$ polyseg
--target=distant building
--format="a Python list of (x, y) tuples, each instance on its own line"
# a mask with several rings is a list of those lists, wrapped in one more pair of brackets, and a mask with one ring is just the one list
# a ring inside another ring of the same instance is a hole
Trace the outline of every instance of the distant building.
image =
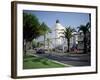
[[(54, 26), (51, 30), (52, 30), (52, 33), (47, 34), (46, 37), (47, 38), (49, 38), (51, 42), (49, 46), (51, 47), (49, 48), (56, 48), (64, 50), (67, 49), (67, 41), (63, 33), (64, 33), (65, 27), (58, 21), (60, 20), (56, 20), (56, 24)], [(78, 48), (79, 47), (83, 48), (83, 41), (82, 43), (83, 39), (83, 34), (79, 32), (73, 32), (73, 35), (71, 39), (70, 40), (70, 47), (71, 49), (74, 45), (78, 45)], [(39, 39), (38, 37), (38, 41), (43, 42), (43, 36), (42, 35)], [(45, 45), (48, 46), (47, 42)], [(41, 37), (42, 39), (40, 39)], [(80, 46), (79, 45), (80, 44)]]
[(62, 45), (63, 45), (64, 41), (64, 33), (63, 35), (65, 28), (66, 27), (64, 27), (60, 24), (59, 20), (57, 20), (54, 28), (55, 38), (54, 36), (55, 40), (55, 47)]

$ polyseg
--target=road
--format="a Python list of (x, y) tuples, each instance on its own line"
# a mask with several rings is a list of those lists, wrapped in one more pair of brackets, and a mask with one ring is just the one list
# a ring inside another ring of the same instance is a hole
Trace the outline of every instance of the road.
[(64, 54), (62, 53), (58, 54), (55, 52), (51, 52), (53, 53), (47, 53), (39, 54), (35, 54), (41, 57), (43, 57), (53, 60), (66, 64), (74, 66), (90, 66), (91, 65), (90, 62), (91, 64), (90, 59), (90, 55), (86, 54), (74, 54), (76, 53), (69, 55), (71, 54), (67, 55), (69, 54)]
[(46, 58), (54, 60), (62, 63), (67, 64), (74, 66), (90, 66), (90, 55), (86, 54), (79, 54), (75, 55), (77, 54), (69, 55), (64, 54), (62, 55), (50, 53), (46, 53), (44, 54), (36, 54), (41, 57), (46, 57)]

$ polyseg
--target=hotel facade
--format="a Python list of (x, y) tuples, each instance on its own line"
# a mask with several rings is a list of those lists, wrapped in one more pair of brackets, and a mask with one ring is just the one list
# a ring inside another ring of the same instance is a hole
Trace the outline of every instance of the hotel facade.
[[(46, 34), (45, 45), (45, 49), (47, 49), (49, 47), (51, 49), (57, 49), (61, 50), (66, 51), (68, 47), (67, 44), (68, 44), (67, 40), (64, 35), (63, 32), (64, 34), (65, 27), (58, 21), (60, 20), (57, 20), (53, 28), (51, 29), (51, 33)], [(72, 36), (70, 40), (70, 48), (72, 48), (77, 45), (78, 50), (79, 49), (83, 49), (84, 45), (83, 44), (83, 40), (84, 36), (82, 32), (74, 32), (73, 31)], [(44, 43), (44, 39), (43, 36), (40, 37), (36, 40), (41, 43)], [(49, 42), (48, 41), (47, 43), (47, 39), (49, 39)], [(49, 43), (49, 45), (47, 44)]]

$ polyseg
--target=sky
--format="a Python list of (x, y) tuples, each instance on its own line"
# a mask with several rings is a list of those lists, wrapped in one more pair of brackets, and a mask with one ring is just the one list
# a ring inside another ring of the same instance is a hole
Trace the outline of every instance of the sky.
[(55, 26), (57, 18), (61, 24), (65, 27), (70, 26), (76, 28), (80, 26), (81, 25), (86, 25), (87, 22), (89, 22), (89, 14), (87, 13), (82, 13), (68, 12), (61, 12), (47, 11), (37, 11), (27, 10), (22, 11), (25, 13), (29, 13), (35, 15), (36, 15), (39, 20), (40, 23), (44, 22), (49, 26), (47, 27), (53, 28)]

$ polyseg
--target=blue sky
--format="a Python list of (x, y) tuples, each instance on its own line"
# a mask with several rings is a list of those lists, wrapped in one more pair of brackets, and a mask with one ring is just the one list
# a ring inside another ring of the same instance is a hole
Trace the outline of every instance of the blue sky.
[(47, 11), (38, 11), (24, 10), (25, 13), (30, 13), (36, 15), (39, 20), (41, 23), (44, 22), (50, 27), (51, 27), (51, 28), (55, 26), (56, 20), (59, 19), (60, 23), (65, 27), (70, 26), (76, 28), (81, 25), (85, 25), (88, 21), (89, 23), (89, 14), (87, 13), (80, 13), (66, 12), (61, 12)]

